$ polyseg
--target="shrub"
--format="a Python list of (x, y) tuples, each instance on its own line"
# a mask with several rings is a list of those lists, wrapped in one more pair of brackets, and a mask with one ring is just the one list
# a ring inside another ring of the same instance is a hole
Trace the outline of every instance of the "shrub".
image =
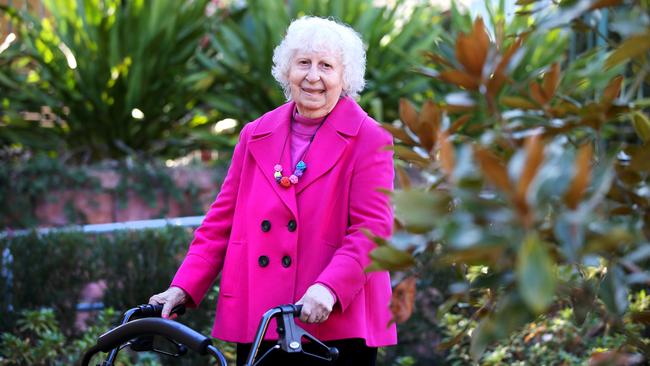
[[(0, 53), (0, 87), (3, 91), (1, 119), (4, 125), (0, 140), (33, 148), (45, 148), (51, 150), (53, 146), (43, 141), (57, 141), (62, 144), (54, 146), (81, 161), (117, 158), (137, 154), (177, 157), (194, 143), (188, 139), (190, 129), (208, 121), (190, 112), (196, 103), (197, 91), (189, 64), (205, 31), (204, 11), (207, 0), (189, 1), (156, 1), (152, 2), (109, 0), (53, 0), (44, 2), (48, 15), (43, 19), (7, 5), (0, 6), (0, 11), (9, 17), (16, 26), (17, 39), (6, 52)], [(46, 127), (34, 124), (31, 133), (19, 112), (39, 112), (44, 105), (50, 109)], [(44, 133), (49, 138), (41, 139)]]
[[(431, 269), (420, 253), (438, 252), (437, 266), (455, 265), (463, 276), (447, 290), (452, 295), (439, 311), (452, 314), (446, 324), (470, 318), (477, 326), (462, 327), (446, 344), (447, 348), (471, 335), (469, 346), (461, 348), (474, 362), (487, 363), (507, 357), (499, 342), (519, 332), (532, 322), (539, 324), (566, 316), (563, 309), (572, 308), (571, 318), (578, 329), (593, 315), (603, 322), (610, 340), (602, 347), (607, 356), (587, 355), (594, 364), (605, 358), (638, 360), (649, 352), (647, 336), (626, 329), (640, 329), (648, 323), (647, 312), (630, 308), (629, 293), (635, 289), (647, 287), (649, 275), (647, 271), (650, 204), (643, 192), (648, 191), (648, 139), (650, 128), (642, 81), (648, 72), (635, 73), (648, 67), (650, 25), (646, 18), (627, 28), (610, 22), (605, 44), (568, 59), (570, 34), (577, 29), (597, 33), (595, 21), (609, 2), (582, 3), (562, 2), (555, 6), (543, 6), (540, 1), (521, 2), (520, 13), (507, 24), (504, 10), (490, 9), (487, 21), (454, 14), (446, 42), (429, 54), (420, 71), (446, 87), (446, 93), (417, 107), (406, 99), (400, 102), (400, 123), (384, 125), (398, 141), (395, 147), (401, 188), (393, 193), (398, 229), (389, 244), (377, 239), (380, 246), (372, 254), (375, 268), (386, 268), (416, 275)], [(610, 8), (612, 19), (634, 19), (634, 12), (647, 12), (647, 4), (635, 3), (632, 7)], [(414, 172), (421, 184), (411, 184), (408, 172)]]
[(405, 1), (400, 0), (391, 5), (377, 6), (373, 0), (293, 1), (286, 2), (254, 0), (222, 9), (214, 16), (207, 49), (199, 55), (198, 60), (206, 75), (204, 100), (224, 118), (234, 118), (243, 124), (256, 118), (286, 101), (281, 89), (271, 74), (273, 48), (279, 44), (291, 20), (304, 15), (326, 16), (350, 24), (361, 36), (367, 46), (367, 59), (366, 88), (360, 98), (360, 104), (377, 120), (392, 120), (397, 118), (397, 102), (400, 94), (420, 99), (430, 86), (426, 78), (413, 72), (421, 52), (432, 47), (442, 34), (438, 24), (441, 20), (438, 11), (430, 6), (416, 5), (410, 13), (401, 13)]
[[(7, 365), (26, 364), (16, 361), (26, 357), (34, 359), (27, 364), (50, 364), (46, 360), (61, 360), (61, 364), (72, 364), (72, 360), (78, 359), (98, 335), (116, 325), (118, 315), (136, 305), (146, 303), (150, 296), (167, 288), (186, 251), (191, 239), (190, 229), (175, 227), (168, 227), (163, 229), (136, 231), (121, 231), (108, 234), (91, 234), (76, 232), (66, 232), (5, 238), (0, 240), (0, 252), (3, 260), (0, 275), (0, 291), (5, 295), (0, 298), (0, 330), (4, 344), (0, 353)], [(99, 317), (100, 321), (82, 334), (75, 327), (76, 308), (83, 286), (89, 282), (104, 280), (107, 286), (103, 300), (104, 306), (114, 310), (108, 310)], [(191, 310), (179, 320), (206, 335), (210, 334), (218, 289), (216, 285), (197, 310)], [(177, 360), (160, 358), (166, 364), (196, 365), (209, 362), (206, 358), (191, 356)], [(219, 346), (231, 360), (235, 356), (231, 345), (220, 342)], [(29, 324), (45, 324), (38, 327)]]

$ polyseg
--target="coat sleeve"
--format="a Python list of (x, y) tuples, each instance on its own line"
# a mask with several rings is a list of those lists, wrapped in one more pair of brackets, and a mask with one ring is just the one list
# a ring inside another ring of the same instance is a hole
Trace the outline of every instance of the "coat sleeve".
[(233, 220), (242, 167), (246, 149), (247, 137), (247, 131), (250, 124), (246, 124), (240, 134), (240, 140), (235, 147), (230, 167), (215, 201), (211, 206), (200, 226), (195, 231), (194, 238), (182, 263), (172, 281), (171, 286), (181, 287), (191, 298), (188, 306), (197, 306), (201, 301), (218, 275), (222, 268)]
[(392, 137), (380, 128), (370, 129), (360, 142), (365, 148), (357, 156), (351, 182), (348, 217), (348, 227), (341, 246), (336, 250), (330, 262), (315, 281), (326, 285), (334, 292), (343, 312), (347, 308), (364, 286), (367, 278), (364, 270), (370, 263), (369, 253), (377, 245), (363, 233), (362, 229), (367, 229), (375, 235), (385, 238), (390, 237), (393, 223), (393, 213), (390, 203), (390, 196), (385, 191), (393, 191), (394, 168), (392, 154), (392, 149), (386, 151), (386, 146), (392, 146)]

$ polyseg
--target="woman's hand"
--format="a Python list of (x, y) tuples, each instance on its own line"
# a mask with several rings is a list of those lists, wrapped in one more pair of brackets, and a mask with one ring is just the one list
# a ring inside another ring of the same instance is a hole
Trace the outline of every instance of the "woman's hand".
[(331, 312), (336, 301), (336, 299), (328, 288), (323, 285), (317, 283), (309, 287), (304, 295), (297, 303), (303, 305), (300, 317), (300, 320), (306, 323), (320, 323), (326, 321)]
[(149, 304), (158, 305), (163, 305), (161, 317), (167, 319), (172, 309), (177, 306), (183, 304), (187, 301), (187, 294), (181, 288), (172, 286), (165, 291), (161, 293), (151, 296), (149, 300)]

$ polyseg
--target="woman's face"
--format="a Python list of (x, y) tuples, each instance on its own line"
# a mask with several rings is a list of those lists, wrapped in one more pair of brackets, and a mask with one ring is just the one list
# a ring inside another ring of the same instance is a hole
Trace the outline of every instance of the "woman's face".
[(302, 51), (298, 50), (291, 61), (289, 72), (289, 81), (292, 100), (295, 102), (299, 113), (304, 116), (310, 118), (323, 117), (333, 109), (342, 93), (343, 83), (343, 67), (340, 55), (329, 51)]

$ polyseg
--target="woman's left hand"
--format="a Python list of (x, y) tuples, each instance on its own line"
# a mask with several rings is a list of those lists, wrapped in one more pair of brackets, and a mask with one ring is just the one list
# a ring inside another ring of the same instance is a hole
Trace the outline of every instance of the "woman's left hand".
[(308, 288), (306, 292), (303, 296), (297, 303), (303, 305), (300, 317), (300, 320), (306, 323), (320, 323), (325, 321), (329, 316), (335, 303), (335, 298), (328, 288), (320, 284), (314, 284)]

